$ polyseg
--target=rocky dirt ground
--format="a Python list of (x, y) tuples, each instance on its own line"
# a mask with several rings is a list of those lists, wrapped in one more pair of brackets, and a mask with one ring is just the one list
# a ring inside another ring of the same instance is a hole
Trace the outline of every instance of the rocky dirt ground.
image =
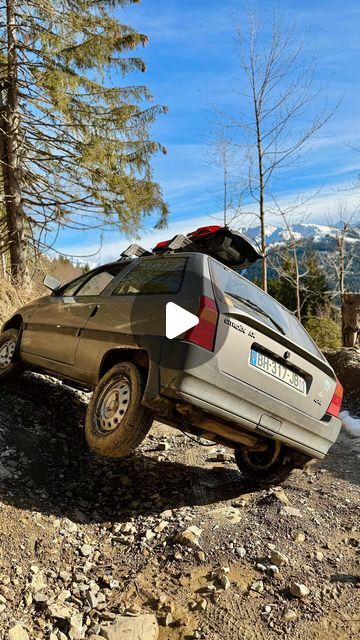
[[(158, 423), (135, 456), (117, 462), (98, 458), (87, 450), (82, 427), (87, 396), (44, 377), (27, 374), (18, 385), (0, 387), (0, 638), (15, 640), (77, 640), (82, 638), (139, 639), (178, 640), (196, 638), (207, 640), (265, 640), (274, 638), (347, 640), (360, 637), (359, 566), (360, 440), (343, 434), (325, 461), (310, 467), (306, 472), (297, 472), (280, 488), (260, 490), (246, 486), (236, 468), (231, 452), (217, 446), (205, 447)], [(142, 637), (131, 632), (132, 623), (137, 630), (141, 622), (145, 624)], [(128, 636), (121, 624), (127, 614)], [(139, 619), (138, 614), (152, 614)]]

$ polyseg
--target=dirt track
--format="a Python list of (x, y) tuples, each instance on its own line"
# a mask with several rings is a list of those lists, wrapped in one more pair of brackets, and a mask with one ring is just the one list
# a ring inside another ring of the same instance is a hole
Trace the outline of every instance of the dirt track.
[[(360, 632), (359, 564), (360, 442), (343, 434), (327, 459), (305, 473), (295, 472), (282, 491), (249, 489), (243, 483), (230, 454), (218, 447), (201, 447), (178, 432), (157, 424), (136, 455), (122, 461), (107, 461), (96, 457), (87, 450), (82, 426), (87, 396), (40, 376), (25, 375), (21, 385), (0, 387), (0, 488), (0, 638), (8, 638), (8, 629), (21, 620), (31, 639), (91, 637), (102, 632), (119, 612), (155, 612), (160, 624), (160, 639), (178, 640), (195, 637), (210, 640), (262, 640), (275, 638), (348, 640), (357, 637)], [(188, 547), (176, 537), (191, 525), (201, 528), (197, 546)], [(290, 596), (289, 588), (294, 581), (308, 587), (310, 594), (300, 599)], [(268, 559), (274, 550), (286, 556), (278, 571)], [(55, 617), (51, 606), (59, 602), (66, 605), (67, 615)], [(68, 622), (77, 613), (78, 630)]]

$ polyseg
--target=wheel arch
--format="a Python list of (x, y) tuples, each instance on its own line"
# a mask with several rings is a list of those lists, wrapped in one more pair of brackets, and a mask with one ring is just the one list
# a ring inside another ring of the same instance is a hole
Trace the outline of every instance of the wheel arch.
[(149, 355), (146, 349), (140, 349), (121, 347), (113, 349), (106, 352), (103, 357), (99, 368), (98, 377), (99, 381), (107, 372), (107, 371), (115, 365), (125, 361), (131, 362), (148, 371), (149, 369)]
[(22, 318), (21, 314), (16, 314), (13, 316), (7, 321), (3, 324), (2, 328), (2, 332), (6, 331), (10, 329), (15, 329), (20, 330), (23, 322), (23, 318)]

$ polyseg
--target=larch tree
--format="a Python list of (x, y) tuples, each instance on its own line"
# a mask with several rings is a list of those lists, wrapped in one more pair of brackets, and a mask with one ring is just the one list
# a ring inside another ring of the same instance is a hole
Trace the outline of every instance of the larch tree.
[(60, 225), (82, 229), (102, 225), (106, 221), (117, 224), (125, 232), (138, 229), (145, 216), (156, 213), (159, 226), (166, 221), (167, 211), (159, 185), (154, 182), (150, 161), (154, 153), (166, 150), (150, 137), (149, 128), (159, 113), (164, 112), (166, 108), (151, 104), (152, 97), (146, 87), (125, 83), (127, 73), (145, 71), (144, 61), (133, 53), (138, 47), (146, 45), (148, 37), (119, 22), (118, 9), (139, 0), (5, 0), (0, 10), (0, 154), (5, 215), (0, 221), (3, 243), (8, 249), (12, 277), (19, 281), (27, 277), (29, 249), (32, 245), (43, 251)]
[(234, 80), (231, 87), (238, 101), (231, 113), (218, 112), (221, 124), (231, 130), (231, 136), (238, 151), (238, 164), (247, 182), (248, 201), (254, 205), (252, 212), (258, 217), (260, 226), (261, 247), (263, 254), (261, 287), (267, 291), (266, 222), (271, 212), (271, 202), (278, 189), (281, 171), (295, 165), (306, 150), (310, 141), (333, 114), (334, 109), (329, 110), (324, 103), (318, 108), (318, 98), (323, 88), (315, 89), (315, 66), (313, 61), (308, 61), (302, 43), (298, 40), (295, 27), (286, 23), (278, 11), (262, 11), (251, 1), (244, 5), (236, 23), (236, 41), (239, 64), (239, 76)]

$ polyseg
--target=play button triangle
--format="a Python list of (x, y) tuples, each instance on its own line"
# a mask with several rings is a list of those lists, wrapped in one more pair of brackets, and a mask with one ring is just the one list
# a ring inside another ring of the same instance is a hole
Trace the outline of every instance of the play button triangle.
[(166, 304), (166, 336), (169, 340), (175, 338), (195, 326), (199, 323), (199, 318), (195, 315), (191, 313), (174, 303), (171, 302)]

